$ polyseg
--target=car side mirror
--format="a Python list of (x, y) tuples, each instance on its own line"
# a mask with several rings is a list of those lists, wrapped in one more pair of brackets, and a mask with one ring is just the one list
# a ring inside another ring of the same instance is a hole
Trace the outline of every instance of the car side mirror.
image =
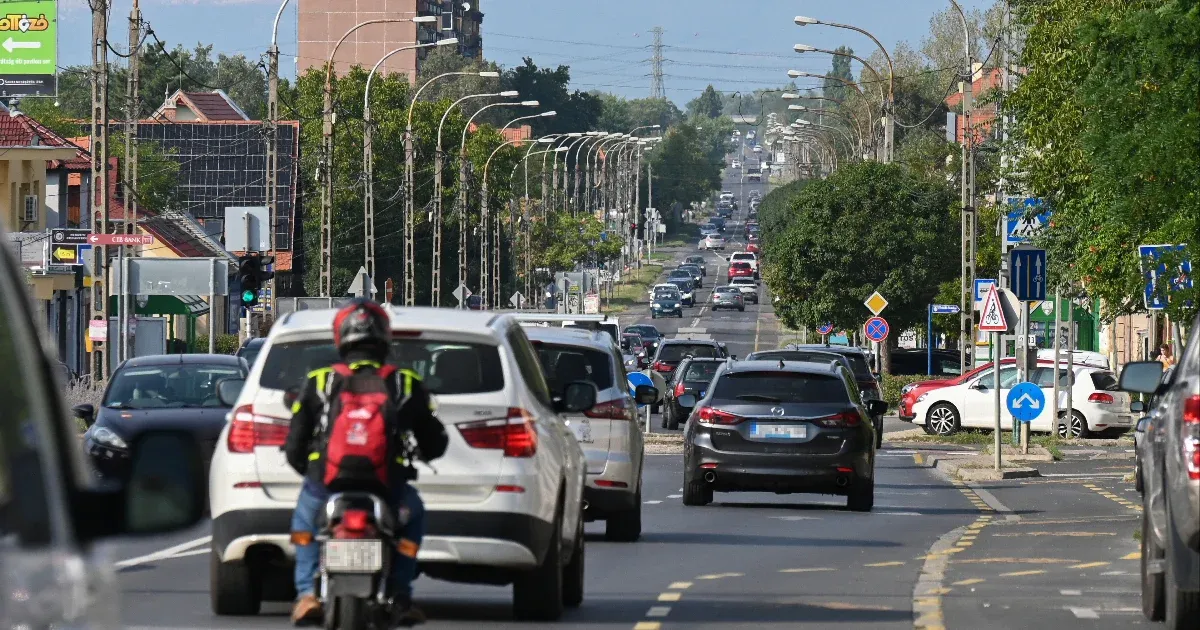
[(1148, 426), (1149, 422), (1149, 418), (1143, 418), (1138, 421), (1134, 430), (1139, 433), (1144, 433)]
[(86, 426), (90, 428), (95, 422), (95, 407), (91, 404), (81, 404), (76, 406), (72, 409), (74, 416), (82, 420)]
[(1122, 370), (1119, 383), (1120, 389), (1129, 392), (1152, 394), (1158, 389), (1164, 367), (1162, 363), (1157, 361), (1140, 361), (1126, 364)]
[[(217, 396), (222, 405), (232, 407), (235, 403), (239, 395), (245, 384), (245, 379), (239, 378), (229, 378), (221, 380), (217, 384)], [(290, 408), (292, 402), (288, 401), (286, 405)]]
[(730, 361), (734, 361), (738, 360), (738, 356), (735, 354), (733, 354), (729, 356)]
[(973, 382), (970, 386), (971, 389), (978, 390), (986, 390), (987, 386), (982, 379)]
[(658, 401), (659, 394), (658, 389), (650, 385), (638, 385), (635, 389), (635, 400), (638, 405), (652, 404)]
[(690, 408), (694, 407), (697, 403), (697, 399), (695, 395), (691, 394), (685, 394), (678, 397), (677, 400), (678, 404), (683, 407)]
[(555, 400), (556, 410), (562, 413), (577, 413), (592, 408), (596, 402), (597, 392), (596, 388), (592, 383), (585, 381), (577, 381), (567, 384), (564, 388), (561, 398)]
[(181, 431), (147, 431), (131, 443), (128, 471), (121, 480), (98, 487), (80, 490), (72, 496), (76, 535), (83, 542), (109, 537), (125, 535), (144, 536), (166, 534), (191, 527), (202, 521), (207, 503), (206, 491), (208, 482), (200, 446), (190, 433)]
[(1130, 405), (1130, 409), (1131, 413), (1144, 413), (1146, 409), (1145, 403), (1141, 401), (1133, 401)]
[(889, 406), (887, 402), (882, 400), (869, 400), (865, 402), (869, 413), (876, 416), (885, 414)]

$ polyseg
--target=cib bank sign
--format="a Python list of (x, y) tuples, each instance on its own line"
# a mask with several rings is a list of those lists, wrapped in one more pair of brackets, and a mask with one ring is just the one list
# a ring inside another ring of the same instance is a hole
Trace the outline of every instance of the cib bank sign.
[(50, 0), (0, 2), (0, 97), (46, 96), (51, 97), (57, 94), (56, 78), (58, 34), (57, 11), (58, 3)]

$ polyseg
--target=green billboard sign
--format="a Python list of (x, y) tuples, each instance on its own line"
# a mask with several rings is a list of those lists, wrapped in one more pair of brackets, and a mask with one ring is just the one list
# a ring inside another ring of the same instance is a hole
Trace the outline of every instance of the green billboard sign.
[(49, 0), (0, 2), (0, 96), (8, 97), (37, 95), (52, 96), (56, 94), (57, 39), (57, 3)]

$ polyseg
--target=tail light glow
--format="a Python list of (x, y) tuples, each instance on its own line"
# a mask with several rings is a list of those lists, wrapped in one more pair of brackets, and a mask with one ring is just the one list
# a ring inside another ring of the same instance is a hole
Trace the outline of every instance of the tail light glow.
[(284, 446), (289, 430), (288, 420), (257, 414), (254, 411), (253, 405), (245, 405), (234, 410), (227, 440), (228, 449), (234, 453), (252, 453), (257, 446)]
[(820, 426), (832, 428), (854, 427), (861, 425), (861, 416), (855, 411), (844, 411), (825, 417), (817, 419), (814, 422)]
[(538, 439), (532, 415), (520, 408), (509, 408), (507, 418), (475, 421), (462, 423), (456, 425), (464, 440), (473, 448), (502, 450), (505, 457), (532, 457), (536, 454)]
[(1104, 404), (1113, 404), (1115, 400), (1111, 394), (1100, 392), (1095, 392), (1090, 395), (1088, 399), (1089, 402)]
[(601, 487), (612, 488), (627, 488), (628, 484), (625, 482), (606, 480), (596, 480), (595, 482), (597, 486)]
[(682, 381), (677, 384), (675, 388), (673, 394), (677, 397), (683, 396), (685, 392), (685, 387)]
[(586, 417), (599, 419), (630, 420), (634, 419), (634, 409), (623, 397), (606, 402), (597, 404), (590, 409), (583, 412)]
[(654, 370), (661, 372), (668, 372), (673, 371), (673, 367), (666, 363), (662, 361), (656, 361), (652, 366)]
[(344, 528), (352, 532), (361, 532), (366, 529), (368, 521), (368, 513), (364, 510), (351, 509), (345, 511), (342, 515), (342, 524)]
[(1189, 397), (1184, 401), (1181, 426), (1181, 447), (1189, 480), (1200, 480), (1200, 393)]
[(712, 407), (706, 406), (701, 408), (697, 412), (697, 417), (700, 423), (722, 425), (735, 425), (744, 421), (743, 417)]

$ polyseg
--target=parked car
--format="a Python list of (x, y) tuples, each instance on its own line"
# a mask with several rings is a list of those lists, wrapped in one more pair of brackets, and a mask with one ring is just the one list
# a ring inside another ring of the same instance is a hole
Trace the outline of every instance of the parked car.
[(167, 430), (188, 431), (201, 447), (203, 463), (207, 467), (231, 408), (218, 397), (218, 384), (225, 379), (244, 379), (250, 368), (243, 359), (235, 356), (200, 354), (171, 354), (139, 357), (123, 362), (110, 377), (98, 408), (90, 404), (81, 404), (72, 409), (88, 428), (84, 435), (84, 448), (99, 476), (108, 479), (121, 479), (128, 475), (131, 463), (129, 447), (142, 433)]
[(726, 243), (725, 238), (717, 234), (709, 234), (700, 241), (699, 248), (705, 250), (717, 250), (722, 251), (725, 249)]
[(676, 277), (667, 281), (677, 286), (680, 292), (682, 305), (689, 307), (695, 306), (695, 290), (693, 281), (689, 278)]
[[(607, 334), (546, 328), (526, 331), (537, 352), (553, 397), (565, 397), (565, 389), (570, 383), (591, 382), (598, 391), (595, 405), (579, 412), (562, 415), (583, 448), (587, 464), (587, 478), (584, 492), (584, 515), (587, 521), (605, 520), (606, 538), (613, 541), (632, 542), (641, 536), (642, 522), (643, 431), (637, 421), (637, 403), (629, 391), (626, 373)], [(645, 404), (653, 401), (659, 392), (644, 386), (639, 394)]]
[(706, 396), (698, 399), (689, 393), (678, 398), (681, 405), (694, 407), (685, 427), (683, 501), (686, 506), (703, 506), (713, 501), (714, 492), (769, 491), (780, 493), (821, 493), (847, 496), (847, 507), (855, 512), (873, 509), (876, 443), (870, 416), (882, 416), (888, 406), (881, 400), (862, 401), (853, 375), (840, 365), (773, 361), (730, 362), (717, 372)]
[(679, 318), (683, 318), (683, 294), (676, 285), (672, 284), (669, 288), (656, 288), (651, 298), (651, 318), (656, 319), (660, 317), (673, 316)]
[[(561, 615), (564, 606), (577, 606), (583, 598), (585, 454), (575, 434), (560, 415), (594, 408), (596, 389), (589, 381), (574, 384), (568, 397), (553, 396), (525, 330), (512, 315), (449, 309), (389, 307), (395, 337), (390, 361), (419, 375), (431, 393), (449, 438), (449, 447), (433, 468), (418, 462), (419, 479), (414, 482), (426, 505), (427, 531), (418, 555), (421, 572), (435, 579), (513, 584), (514, 615), (522, 619), (553, 619)], [(288, 403), (311, 370), (331, 364), (339, 358), (332, 340), (333, 309), (292, 312), (275, 322), (259, 360), (252, 366), (214, 453), (210, 486), (212, 522), (209, 601), (216, 615), (251, 615), (259, 612), (262, 601), (289, 601), (293, 598), (291, 518), (302, 480), (287, 463), (280, 447), (286, 439), (291, 412)]]
[[(790, 344), (787, 349), (804, 350), (813, 350), (838, 353), (843, 355), (853, 366), (852, 373), (856, 380), (862, 400), (884, 400), (879, 376), (871, 371), (869, 356), (865, 350), (852, 346), (841, 346), (817, 344)], [(883, 415), (872, 415), (876, 434), (877, 448), (881, 447), (883, 430)]]
[(757, 281), (751, 278), (745, 277), (736, 277), (731, 280), (729, 285), (738, 289), (742, 294), (744, 300), (757, 304), (760, 302), (759, 293), (759, 286)]
[(205, 503), (203, 464), (199, 446), (186, 431), (149, 431), (128, 442), (129, 476), (106, 484), (94, 485), (89, 464), (79, 450), (78, 429), (65, 407), (55, 360), (40, 341), (45, 338), (30, 300), (25, 271), (11, 253), (8, 234), (0, 226), (0, 397), (6, 409), (0, 416), (0, 530), (4, 539), (0, 547), (0, 626), (7, 628), (122, 628), (121, 613), (137, 595), (122, 592), (115, 568), (100, 547), (121, 537), (154, 536), (187, 529), (202, 521)]
[(735, 309), (744, 312), (745, 308), (744, 300), (742, 292), (740, 288), (732, 286), (715, 287), (712, 294), (712, 299), (711, 310), (714, 312), (723, 308)]
[[(930, 355), (926, 349), (892, 349), (891, 354), (891, 366), (890, 373), (894, 375), (929, 375)], [(932, 354), (932, 375), (954, 377), (961, 375), (960, 364), (960, 357), (957, 351), (941, 349), (933, 349)]]
[(679, 397), (689, 394), (698, 398), (704, 397), (718, 369), (728, 361), (723, 358), (687, 358), (681, 362), (675, 371), (666, 392), (662, 417), (662, 428), (677, 430), (681, 423), (685, 422), (691, 413), (692, 407), (680, 404)]
[(1135, 362), (1125, 365), (1120, 378), (1120, 387), (1125, 391), (1153, 395), (1162, 415), (1153, 421), (1146, 438), (1149, 448), (1143, 464), (1144, 483), (1141, 540), (1141, 592), (1143, 613), (1150, 620), (1164, 620), (1172, 630), (1200, 627), (1200, 331), (1200, 315), (1192, 321), (1190, 339), (1179, 357), (1175, 371), (1166, 383), (1162, 382), (1163, 365), (1158, 361)]
[(707, 261), (703, 255), (692, 255), (685, 258), (684, 264), (693, 265), (699, 267), (703, 276), (707, 276)]

